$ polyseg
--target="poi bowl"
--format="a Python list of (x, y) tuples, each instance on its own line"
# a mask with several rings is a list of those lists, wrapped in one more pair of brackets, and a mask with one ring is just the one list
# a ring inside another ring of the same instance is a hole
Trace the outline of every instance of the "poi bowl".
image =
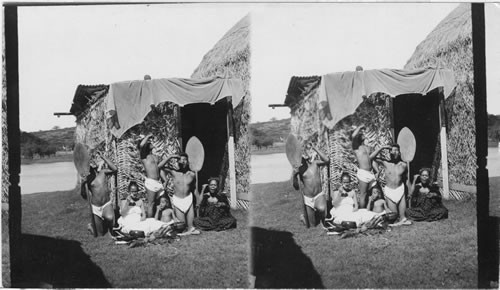
[(144, 238), (145, 236), (145, 235), (144, 231), (137, 230), (133, 230), (129, 232), (129, 235), (136, 238)]
[(344, 221), (341, 223), (342, 227), (343, 227), (347, 229), (357, 228), (357, 226), (356, 222), (350, 221)]

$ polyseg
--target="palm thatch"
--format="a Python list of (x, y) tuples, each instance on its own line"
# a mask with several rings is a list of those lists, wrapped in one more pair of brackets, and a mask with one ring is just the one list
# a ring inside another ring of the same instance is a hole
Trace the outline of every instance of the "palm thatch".
[[(457, 84), (454, 95), (448, 98), (445, 106), (446, 110), (447, 132), (448, 143), (447, 144), (449, 175), (449, 182), (474, 186), (476, 182), (476, 162), (474, 104), (474, 94), (473, 85), (474, 81), (473, 68), (472, 34), (471, 5), (467, 3), (462, 3), (445, 18), (436, 27), (417, 47), (405, 66), (405, 69), (428, 68), (447, 68), (453, 70)], [(462, 199), (465, 195), (461, 193), (451, 192), (452, 198)], [(435, 163), (439, 163), (440, 153)]]
[[(234, 110), (235, 142), (237, 193), (239, 198), (248, 200), (250, 172), (249, 166), (250, 160), (249, 133), (250, 107), (251, 97), (249, 88), (250, 84), (250, 15), (247, 15), (228, 31), (203, 58), (200, 64), (194, 71), (191, 77), (196, 78), (212, 77), (216, 76), (230, 78), (234, 78), (242, 80), (245, 94), (244, 98)], [(227, 147), (221, 174), (227, 178), (223, 183), (226, 191), (228, 191), (228, 157)]]

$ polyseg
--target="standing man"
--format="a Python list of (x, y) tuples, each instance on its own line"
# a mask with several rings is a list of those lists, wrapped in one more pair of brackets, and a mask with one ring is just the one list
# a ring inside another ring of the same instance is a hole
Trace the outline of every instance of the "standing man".
[(372, 172), (372, 163), (374, 159), (383, 148), (376, 151), (370, 155), (370, 151), (369, 147), (364, 144), (365, 138), (365, 129), (364, 125), (360, 125), (362, 126), (357, 127), (352, 134), (352, 147), (356, 156), (358, 163), (358, 168), (357, 175), (360, 193), (359, 208), (366, 208), (368, 198), (367, 197), (367, 190), (370, 183), (376, 179), (374, 174)]
[[(377, 161), (381, 162), (385, 168), (385, 177), (386, 185), (384, 188), (384, 193), (387, 204), (389, 208), (392, 212), (399, 212), (399, 222), (395, 225), (412, 224), (405, 216), (406, 207), (405, 190), (404, 178), (407, 171), (407, 164), (401, 160), (400, 147), (398, 144), (394, 144), (390, 147), (390, 160), (377, 157)], [(377, 154), (383, 149), (389, 149), (388, 147), (383, 147), (378, 150)]]
[(186, 223), (187, 227), (186, 231), (182, 234), (186, 235), (197, 234), (201, 234), (193, 225), (194, 216), (193, 199), (193, 191), (196, 196), (197, 204), (201, 201), (199, 194), (194, 189), (196, 180), (195, 173), (189, 170), (188, 160), (188, 156), (185, 152), (178, 155), (173, 155), (167, 158), (163, 164), (168, 163), (171, 158), (178, 158), (177, 166), (173, 168), (169, 167), (163, 169), (173, 176), (174, 190), (174, 194), (172, 197), (172, 204), (174, 209), (174, 213), (177, 219), (178, 219), (182, 222)]
[[(99, 168), (95, 165), (91, 165), (89, 175), (85, 177), (84, 182), (83, 180), (81, 194), (84, 199), (90, 198), (90, 201), (92, 209), (93, 217), (96, 227), (97, 235), (101, 236), (105, 235), (107, 231), (112, 229), (115, 219), (113, 206), (110, 197), (110, 190), (108, 186), (108, 176), (117, 173), (117, 167), (107, 158), (98, 153), (96, 154), (104, 160), (100, 162)], [(89, 224), (88, 229), (94, 234), (91, 224)], [(109, 168), (105, 168), (106, 164)]]
[[(296, 190), (300, 190), (299, 179), (302, 181), (302, 189), (306, 212), (308, 221), (316, 227), (320, 222), (323, 223), (326, 216), (327, 206), (327, 192), (322, 190), (321, 173), (321, 166), (329, 165), (330, 161), (329, 157), (314, 147), (310, 143), (306, 145), (306, 150), (305, 154), (302, 158), (302, 163), (300, 167), (294, 170), (293, 175), (293, 185)], [(315, 160), (316, 154), (320, 156), (320, 160)]]
[(146, 190), (147, 196), (146, 217), (149, 218), (154, 217), (154, 206), (156, 201), (164, 192), (163, 185), (160, 180), (160, 169), (164, 161), (159, 164), (158, 157), (152, 154), (153, 146), (150, 140), (153, 135), (150, 133), (139, 142), (138, 147), (140, 154), (140, 158), (145, 170), (146, 175), (144, 183)]

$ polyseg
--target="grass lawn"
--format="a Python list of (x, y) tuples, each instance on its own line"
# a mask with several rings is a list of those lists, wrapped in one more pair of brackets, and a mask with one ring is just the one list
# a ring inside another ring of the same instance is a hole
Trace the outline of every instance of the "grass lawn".
[(253, 274), (257, 276), (256, 284), (258, 285), (259, 276), (264, 277), (261, 281), (263, 287), (338, 288), (477, 288), (477, 253), (476, 206), (474, 202), (463, 202), (445, 201), (445, 205), (449, 210), (449, 219), (431, 223), (425, 222), (415, 223), (410, 226), (399, 227), (379, 235), (371, 236), (360, 235), (355, 237), (342, 239), (338, 236), (327, 236), (321, 227), (307, 229), (299, 221), (302, 205), (300, 194), (292, 188), (290, 182), (255, 184), (251, 186), (252, 206), (252, 217), (251, 222), (253, 249)]
[(189, 236), (171, 244), (153, 245), (146, 247), (130, 248), (126, 245), (115, 245), (109, 235), (101, 238), (93, 238), (86, 230), (88, 219), (88, 204), (74, 191), (62, 192), (39, 193), (22, 196), (22, 206), (23, 210), (22, 227), (23, 266), (17, 279), (26, 282), (20, 285), (27, 287), (49, 284), (55, 287), (68, 287), (171, 288), (181, 287), (200, 288), (242, 288), (248, 286), (248, 242), (247, 211), (232, 211), (238, 222), (238, 228), (225, 232), (203, 232), (198, 236)]

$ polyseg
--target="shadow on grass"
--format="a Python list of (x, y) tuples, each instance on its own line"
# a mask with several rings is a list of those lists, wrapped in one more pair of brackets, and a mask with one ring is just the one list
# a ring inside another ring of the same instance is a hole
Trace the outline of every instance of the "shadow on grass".
[(310, 258), (304, 254), (299, 246), (295, 243), (292, 233), (284, 231), (269, 230), (256, 227), (251, 227), (252, 252), (251, 255), (251, 274), (255, 276), (255, 288), (324, 288), (322, 281), (320, 276), (314, 267)]
[(66, 288), (82, 287), (85, 288), (107, 288), (112, 286), (106, 279), (101, 269), (91, 261), (90, 257), (83, 251), (79, 242), (27, 234), (22, 234), (21, 239), (21, 245), (19, 263), (20, 268), (16, 269), (12, 269), (12, 287), (43, 287)]

